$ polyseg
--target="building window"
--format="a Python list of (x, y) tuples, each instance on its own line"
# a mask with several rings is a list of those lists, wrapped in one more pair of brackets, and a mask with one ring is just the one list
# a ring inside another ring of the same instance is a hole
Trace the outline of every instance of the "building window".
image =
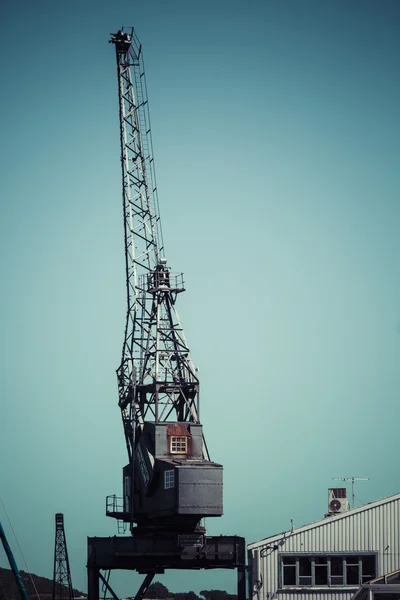
[(281, 579), (283, 587), (292, 587), (313, 586), (317, 587), (334, 586), (352, 586), (356, 587), (367, 581), (376, 577), (376, 554), (352, 554), (342, 555), (338, 554), (326, 555), (309, 554), (305, 555), (287, 555), (281, 554)]
[(170, 439), (170, 449), (171, 453), (176, 454), (186, 454), (187, 452), (187, 445), (188, 447), (187, 440), (188, 440), (187, 436), (172, 436)]
[(167, 489), (174, 488), (175, 479), (174, 476), (174, 470), (169, 470), (164, 472), (164, 488)]

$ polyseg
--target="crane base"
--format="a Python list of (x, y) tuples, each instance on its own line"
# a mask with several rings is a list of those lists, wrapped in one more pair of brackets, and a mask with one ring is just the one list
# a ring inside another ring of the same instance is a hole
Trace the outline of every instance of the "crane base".
[(237, 592), (238, 600), (246, 600), (246, 547), (244, 538), (237, 536), (207, 536), (200, 534), (188, 534), (164, 533), (149, 535), (137, 534), (127, 537), (88, 538), (88, 560), (87, 564), (88, 582), (88, 600), (99, 600), (100, 594), (100, 580), (104, 583), (115, 600), (117, 597), (101, 574), (100, 570), (107, 571), (117, 569), (136, 571), (147, 575), (134, 600), (140, 600), (145, 594), (154, 575), (164, 573), (166, 569), (182, 569), (189, 570), (212, 569), (237, 569)]

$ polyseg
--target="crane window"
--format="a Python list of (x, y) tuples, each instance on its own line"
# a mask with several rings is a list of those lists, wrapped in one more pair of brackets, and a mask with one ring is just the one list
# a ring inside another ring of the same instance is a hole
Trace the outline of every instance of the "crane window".
[(174, 488), (175, 480), (174, 474), (174, 470), (173, 469), (164, 472), (164, 487), (165, 489), (169, 489)]
[(170, 439), (170, 452), (173, 454), (187, 454), (188, 449), (187, 436), (172, 436)]

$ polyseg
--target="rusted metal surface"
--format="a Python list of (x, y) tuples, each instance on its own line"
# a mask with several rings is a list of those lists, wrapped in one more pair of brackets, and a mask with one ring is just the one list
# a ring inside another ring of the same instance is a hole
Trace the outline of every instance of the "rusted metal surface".
[(188, 424), (182, 423), (169, 423), (167, 427), (167, 435), (170, 437), (191, 437)]

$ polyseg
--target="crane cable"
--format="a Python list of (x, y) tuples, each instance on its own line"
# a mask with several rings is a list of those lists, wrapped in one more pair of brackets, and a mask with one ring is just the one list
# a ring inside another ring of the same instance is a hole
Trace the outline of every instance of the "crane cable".
[(37, 589), (35, 584), (31, 573), (30, 572), (24, 556), (18, 540), (15, 531), (8, 514), (3, 500), (1, 496), (0, 497), (0, 501), (2, 505), (9, 524), (13, 534), (20, 553), (24, 564), (30, 579), (38, 600), (41, 600)]

